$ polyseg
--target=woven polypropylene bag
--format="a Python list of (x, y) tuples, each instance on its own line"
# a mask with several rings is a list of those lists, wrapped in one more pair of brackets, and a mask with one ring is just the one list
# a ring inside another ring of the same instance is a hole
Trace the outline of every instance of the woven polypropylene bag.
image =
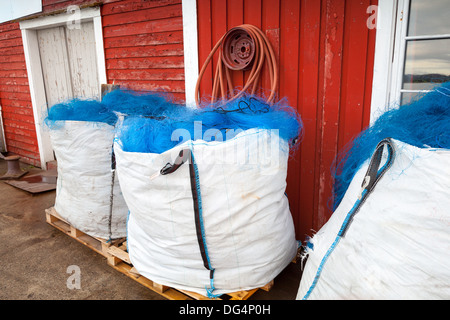
[[(348, 217), (360, 200), (363, 181), (369, 165), (368, 160), (355, 175), (341, 203), (328, 221), (309, 241), (306, 262), (297, 296), (298, 299), (450, 299), (450, 150), (439, 148), (418, 148), (396, 140), (392, 140), (393, 151), (389, 158), (383, 153), (384, 161), (392, 160), (390, 167), (384, 167), (385, 172), (379, 179), (371, 192), (367, 194), (353, 218), (349, 221)], [(347, 228), (345, 234), (341, 236), (343, 228)]]
[[(161, 154), (125, 152), (115, 145), (118, 175), (130, 213), (128, 223), (128, 247), (131, 261), (140, 274), (158, 283), (207, 295), (214, 295), (260, 287), (274, 279), (293, 259), (297, 250), (293, 221), (285, 194), (287, 166), (289, 154), (287, 143), (269, 130), (247, 130), (224, 142), (188, 141)], [(159, 171), (169, 163), (173, 164), (182, 150), (191, 153), (196, 172), (195, 190), (199, 192), (200, 215), (203, 247), (199, 242), (190, 171), (193, 167), (189, 161), (170, 174), (161, 175)], [(205, 267), (204, 255), (213, 273)], [(201, 254), (201, 249), (206, 249), (206, 253)]]
[(105, 239), (126, 237), (126, 220), (128, 211), (117, 177), (114, 173), (112, 166), (112, 158), (114, 135), (114, 127), (106, 123), (81, 121), (60, 121), (57, 129), (50, 130), (51, 143), (58, 162), (58, 174), (55, 205), (55, 209), (61, 217), (67, 221), (74, 227), (89, 235)]

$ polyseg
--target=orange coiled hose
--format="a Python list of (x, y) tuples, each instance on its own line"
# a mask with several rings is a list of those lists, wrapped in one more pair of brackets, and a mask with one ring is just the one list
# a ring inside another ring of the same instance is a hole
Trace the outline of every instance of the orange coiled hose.
[[(254, 94), (258, 88), (258, 83), (260, 79), (262, 67), (266, 61), (270, 80), (270, 96), (265, 100), (269, 103), (273, 103), (278, 85), (278, 65), (276, 60), (276, 56), (270, 43), (266, 35), (258, 28), (252, 25), (244, 24), (237, 27), (245, 30), (253, 39), (255, 47), (255, 53), (253, 63), (247, 80), (242, 89), (238, 92), (234, 92), (234, 88), (230, 74), (231, 70), (224, 64), (222, 50), (219, 50), (219, 55), (212, 88), (211, 103), (214, 103), (219, 97), (223, 100), (230, 101), (237, 98), (251, 88), (251, 94)], [(197, 106), (201, 100), (199, 94), (199, 87), (206, 68), (211, 61), (216, 52), (222, 44), (226, 34), (221, 37), (221, 38), (214, 46), (204, 63), (200, 71), (195, 90), (195, 99)], [(227, 87), (230, 89), (227, 93)]]

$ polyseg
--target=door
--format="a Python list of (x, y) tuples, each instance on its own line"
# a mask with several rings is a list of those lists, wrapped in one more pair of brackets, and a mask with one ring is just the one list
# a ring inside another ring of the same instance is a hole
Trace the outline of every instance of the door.
[(39, 150), (41, 168), (46, 169), (48, 162), (54, 160), (54, 156), (48, 131), (45, 127), (44, 120), (48, 106), (72, 98), (95, 98), (100, 99), (100, 83), (107, 83), (100, 6), (76, 10), (76, 16), (65, 12), (53, 15), (46, 15), (38, 18), (20, 21), (25, 58), (36, 130), (36, 134)]
[(79, 28), (69, 28), (66, 26), (61, 26), (38, 30), (37, 34), (40, 57), (46, 97), (48, 108), (57, 103), (65, 101), (72, 98), (90, 99), (99, 97), (99, 90), (100, 86), (98, 76), (95, 42), (93, 22), (87, 22), (79, 25)]

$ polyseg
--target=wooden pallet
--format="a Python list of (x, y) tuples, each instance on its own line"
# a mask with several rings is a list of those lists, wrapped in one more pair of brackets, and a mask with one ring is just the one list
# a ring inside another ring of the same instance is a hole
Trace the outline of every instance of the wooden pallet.
[[(73, 227), (57, 213), (54, 207), (45, 210), (47, 223), (58, 229), (106, 258), (107, 262), (110, 266), (148, 288), (170, 300), (212, 300), (201, 294), (181, 289), (177, 289), (167, 286), (159, 284), (139, 274), (132, 264), (127, 251), (127, 247), (126, 238), (122, 238), (111, 241), (91, 236)], [(256, 291), (261, 290), (269, 291), (275, 282), (273, 280), (262, 287), (253, 289), (234, 292), (221, 295), (217, 300), (248, 300)]]

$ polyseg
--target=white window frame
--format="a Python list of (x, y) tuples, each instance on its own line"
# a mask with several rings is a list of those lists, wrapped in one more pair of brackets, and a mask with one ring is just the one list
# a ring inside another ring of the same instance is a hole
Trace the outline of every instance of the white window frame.
[[(47, 109), (47, 103), (38, 44), (37, 30), (71, 24), (74, 22), (74, 16), (67, 13), (63, 13), (56, 15), (50, 15), (20, 22), (26, 64), (35, 125), (40, 158), (41, 168), (47, 170), (47, 162), (54, 160), (54, 156), (48, 131), (43, 122)], [(77, 10), (76, 15), (76, 23), (80, 23), (92, 21), (94, 26), (94, 34), (95, 38), (99, 85), (107, 83), (105, 57), (103, 43), (103, 37), (100, 7), (91, 7), (85, 9)]]

